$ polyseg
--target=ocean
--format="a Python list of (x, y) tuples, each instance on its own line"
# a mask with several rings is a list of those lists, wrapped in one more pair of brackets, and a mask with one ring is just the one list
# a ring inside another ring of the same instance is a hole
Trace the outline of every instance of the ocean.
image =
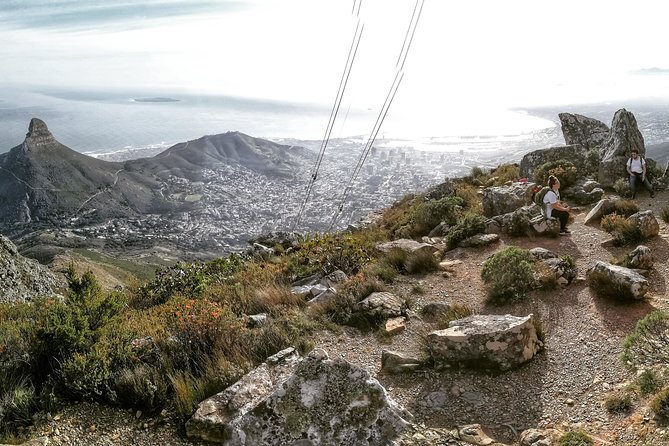
[[(303, 140), (319, 140), (323, 138), (331, 111), (330, 106), (222, 96), (159, 92), (83, 90), (48, 88), (18, 88), (0, 87), (0, 154), (23, 142), (31, 117), (41, 118), (60, 142), (79, 152), (93, 154), (145, 148), (165, 148), (177, 143), (213, 134), (235, 131), (269, 139), (291, 138)], [(456, 111), (432, 113), (429, 120), (436, 122), (431, 128), (424, 125), (428, 119), (419, 115), (405, 116), (400, 111), (392, 110), (378, 135), (379, 139), (421, 150), (456, 152), (473, 148), (477, 150), (501, 150), (507, 143), (532, 138), (532, 133), (556, 127), (551, 120), (530, 115), (525, 111), (493, 110), (467, 115)], [(343, 104), (331, 133), (332, 138), (358, 136), (363, 143), (368, 138), (377, 116), (374, 110), (350, 110)]]

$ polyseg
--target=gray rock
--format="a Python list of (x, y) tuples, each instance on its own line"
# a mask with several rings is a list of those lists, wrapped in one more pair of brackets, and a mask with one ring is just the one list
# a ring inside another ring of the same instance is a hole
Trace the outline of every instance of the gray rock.
[(609, 136), (604, 143), (601, 155), (601, 160), (599, 165), (598, 178), (599, 183), (604, 187), (612, 187), (615, 182), (621, 178), (627, 178), (626, 163), (629, 158), (632, 148), (638, 148), (640, 155), (645, 155), (645, 145), (643, 137), (638, 128), (636, 120), (633, 114), (624, 109), (620, 109), (614, 115)]
[(321, 293), (317, 295), (307, 302), (307, 305), (310, 306), (317, 304), (326, 304), (332, 302), (337, 297), (337, 293), (335, 288), (328, 288)]
[(529, 250), (530, 253), (535, 259), (540, 260), (544, 260), (558, 257), (556, 254), (544, 248), (540, 247), (536, 247)]
[(377, 250), (383, 252), (387, 252), (393, 249), (398, 248), (408, 253), (412, 253), (418, 251), (426, 251), (430, 253), (433, 253), (437, 251), (436, 247), (430, 244), (417, 242), (413, 240), (407, 239), (400, 239), (380, 244), (376, 246)]
[(658, 235), (659, 233), (659, 224), (657, 220), (654, 215), (652, 210), (647, 210), (638, 212), (628, 217), (628, 220), (631, 221), (640, 229), (642, 238), (644, 239), (648, 239)]
[(499, 242), (500, 238), (498, 234), (477, 234), (459, 242), (458, 246), (463, 248), (480, 247), (484, 247)]
[(615, 200), (606, 198), (600, 200), (591, 210), (587, 215), (584, 220), (584, 224), (587, 224), (591, 222), (600, 220), (602, 217), (611, 213), (615, 210)]
[(381, 366), (381, 373), (396, 374), (411, 372), (420, 369), (423, 365), (424, 361), (422, 361), (417, 357), (410, 355), (392, 351), (384, 350), (382, 351)]
[(507, 186), (490, 187), (483, 190), (482, 203), (484, 214), (488, 217), (504, 214), (511, 212), (530, 203), (532, 195), (532, 191), (535, 185), (534, 183), (523, 183), (517, 182)]
[(642, 299), (648, 291), (649, 287), (648, 280), (638, 273), (628, 268), (615, 265), (602, 261), (597, 261), (586, 273), (586, 277), (589, 285), (593, 290), (599, 294), (625, 299)]
[(56, 296), (58, 291), (64, 284), (46, 268), (34, 260), (26, 258), (20, 255), (16, 247), (9, 239), (0, 235), (0, 302), (29, 302), (40, 296)]
[(387, 318), (403, 316), (406, 310), (406, 305), (404, 301), (395, 294), (388, 292), (374, 292), (356, 305), (355, 310), (357, 312), (362, 313), (370, 317), (378, 317)]
[(604, 191), (597, 182), (587, 179), (580, 179), (573, 185), (563, 190), (561, 194), (563, 197), (582, 205), (594, 203), (602, 199)]
[(435, 331), (428, 335), (428, 347), (437, 368), (449, 367), (453, 365), (460, 365), (508, 370), (529, 360), (539, 351), (542, 345), (538, 338), (533, 321), (533, 316), (518, 317), (509, 315), (473, 315), (450, 323), (448, 329)]
[(533, 429), (528, 429), (522, 432), (520, 436), (520, 446), (547, 446), (556, 445), (561, 433), (555, 429), (547, 429), (543, 430), (531, 428)]
[(330, 360), (324, 350), (314, 350), (302, 361), (291, 348), (276, 355), (224, 391), (200, 403), (195, 415), (186, 424), (187, 436), (232, 446), (243, 445), (266, 445), (271, 446), (303, 444), (324, 445), (389, 445), (409, 424), (402, 418), (406, 412), (389, 399), (384, 388), (368, 372), (341, 359)]
[(652, 268), (654, 264), (654, 258), (649, 247), (643, 245), (639, 245), (631, 252), (627, 254), (624, 261), (624, 265), (632, 269), (640, 269), (647, 270)]
[(580, 145), (586, 150), (593, 148), (601, 148), (609, 135), (610, 130), (606, 124), (598, 120), (577, 114), (565, 113), (559, 113), (558, 116), (560, 120), (562, 132), (567, 145)]
[(267, 314), (265, 313), (259, 313), (261, 314), (249, 315), (247, 321), (247, 326), (253, 328), (253, 327), (257, 327), (263, 325), (267, 322)]

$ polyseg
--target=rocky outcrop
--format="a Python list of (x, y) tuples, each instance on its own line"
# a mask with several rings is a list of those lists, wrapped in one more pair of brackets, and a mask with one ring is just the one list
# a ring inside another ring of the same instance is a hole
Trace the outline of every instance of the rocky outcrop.
[(19, 254), (15, 245), (4, 236), (0, 236), (0, 302), (27, 302), (39, 296), (52, 296), (65, 284), (57, 278), (51, 272), (34, 260), (25, 258)]
[(586, 150), (593, 148), (601, 148), (611, 132), (607, 125), (602, 122), (595, 119), (576, 114), (566, 113), (559, 113), (558, 116), (560, 120), (562, 132), (567, 145), (580, 145)]
[(406, 310), (406, 302), (393, 293), (387, 292), (374, 292), (357, 304), (355, 310), (360, 316), (371, 320), (379, 318), (384, 319), (395, 317), (403, 316)]
[(487, 217), (491, 217), (511, 212), (527, 204), (531, 201), (532, 191), (535, 184), (531, 183), (523, 183), (517, 182), (507, 186), (490, 187), (483, 190), (482, 204), (484, 213)]
[(292, 349), (287, 349), (271, 357), (259, 367), (245, 376), (237, 383), (220, 393), (200, 403), (195, 415), (186, 423), (186, 432), (189, 437), (220, 443), (230, 446), (247, 445), (387, 445), (408, 426), (402, 416), (409, 415), (388, 398), (385, 389), (368, 372), (341, 359), (330, 360), (324, 350), (314, 350), (304, 360)]
[(645, 296), (649, 289), (649, 283), (642, 275), (631, 269), (615, 265), (602, 261), (597, 261), (592, 267), (588, 269), (586, 275), (590, 288), (598, 294), (605, 296), (622, 299), (641, 299)]
[(533, 316), (518, 317), (509, 315), (476, 315), (450, 322), (448, 329), (435, 331), (428, 335), (428, 347), (436, 367), (441, 368), (461, 365), (497, 369), (502, 371), (510, 369), (531, 359), (541, 348), (542, 344), (538, 337), (533, 321)]
[(425, 362), (414, 356), (392, 351), (384, 350), (382, 351), (381, 366), (381, 372), (389, 374), (395, 374), (411, 372), (415, 371), (421, 368)]
[(598, 174), (598, 181), (604, 187), (612, 187), (616, 180), (627, 177), (626, 168), (626, 163), (629, 158), (633, 148), (638, 149), (641, 155), (645, 155), (645, 145), (643, 137), (638, 128), (636, 120), (633, 114), (624, 109), (620, 109), (615, 114), (612, 122), (610, 134), (603, 146)]
[(477, 234), (473, 236), (467, 238), (459, 242), (458, 247), (465, 248), (472, 248), (485, 247), (495, 243), (499, 242), (499, 235), (491, 233), (489, 234)]
[(576, 166), (585, 164), (585, 151), (582, 145), (568, 145), (566, 146), (560, 146), (537, 150), (526, 154), (521, 161), (519, 171), (519, 176), (527, 178), (534, 179), (534, 172), (536, 168), (546, 163), (561, 160), (566, 160), (570, 161)]

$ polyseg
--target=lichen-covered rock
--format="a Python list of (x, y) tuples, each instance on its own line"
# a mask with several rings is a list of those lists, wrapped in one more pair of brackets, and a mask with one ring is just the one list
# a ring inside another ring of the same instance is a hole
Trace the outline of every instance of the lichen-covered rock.
[(421, 243), (414, 240), (408, 239), (400, 239), (388, 242), (379, 244), (375, 247), (382, 252), (387, 252), (393, 249), (398, 248), (408, 253), (412, 253), (418, 251), (426, 251), (430, 253), (433, 253), (437, 251), (436, 247), (430, 244), (426, 243)]
[(626, 163), (630, 156), (631, 150), (637, 148), (641, 156), (645, 154), (645, 145), (643, 137), (638, 128), (636, 120), (633, 114), (624, 109), (620, 109), (614, 115), (609, 136), (604, 143), (601, 158), (599, 165), (598, 180), (602, 187), (612, 187), (617, 179), (627, 177), (626, 167)]
[(624, 263), (627, 267), (634, 269), (643, 269), (647, 270), (652, 268), (654, 264), (654, 258), (649, 247), (642, 245), (638, 245), (634, 250), (627, 254), (625, 258)]
[(53, 296), (64, 284), (47, 269), (34, 260), (26, 258), (20, 255), (16, 247), (9, 239), (0, 235), (0, 302), (28, 302), (39, 296)]
[(463, 240), (459, 242), (458, 246), (462, 248), (481, 247), (488, 246), (499, 241), (499, 234), (477, 234)]
[(565, 198), (582, 205), (594, 203), (602, 199), (604, 191), (600, 186), (600, 184), (595, 181), (587, 179), (580, 179), (573, 185), (561, 191), (561, 195)]
[(423, 361), (414, 356), (392, 351), (384, 350), (382, 351), (381, 366), (382, 373), (395, 374), (410, 372), (420, 369), (423, 365)]
[(606, 124), (598, 120), (577, 114), (565, 113), (559, 113), (558, 116), (560, 120), (562, 132), (567, 145), (572, 145), (579, 144), (586, 150), (593, 148), (601, 148), (609, 135), (610, 130)]
[(561, 432), (555, 429), (533, 429), (528, 429), (522, 432), (520, 436), (520, 446), (548, 446), (557, 445)]
[(533, 151), (523, 156), (519, 169), (519, 175), (534, 180), (534, 173), (537, 167), (549, 162), (554, 162), (560, 160), (567, 160), (578, 166), (585, 164), (585, 154), (586, 150), (581, 145), (576, 144), (571, 145), (552, 147)]
[(356, 305), (355, 312), (363, 313), (371, 317), (380, 317), (385, 318), (398, 317), (404, 315), (406, 308), (406, 302), (393, 293), (387, 292), (374, 292)]
[(512, 212), (494, 217), (486, 223), (486, 233), (506, 233), (513, 236), (526, 236), (530, 237), (535, 236), (554, 237), (558, 237), (560, 228), (558, 219), (547, 219), (541, 215), (539, 206), (532, 204), (519, 208)]
[(597, 261), (592, 267), (587, 270), (586, 277), (590, 287), (598, 294), (623, 299), (642, 299), (648, 291), (649, 287), (647, 279), (640, 274), (628, 268), (615, 265), (602, 261)]
[(301, 360), (292, 352), (281, 352), (278, 361), (284, 365), (270, 364), (272, 358), (231, 387), (200, 404), (196, 413), (186, 424), (187, 436), (232, 446), (243, 445), (263, 445), (272, 446), (301, 444), (308, 445), (387, 445), (407, 427), (407, 423), (403, 418), (407, 413), (388, 398), (384, 388), (368, 372), (341, 359), (330, 360), (324, 350), (313, 350), (306, 359)]
[(533, 315), (522, 317), (507, 315), (475, 315), (450, 322), (448, 329), (435, 331), (428, 335), (428, 346), (436, 367), (441, 368), (460, 365), (478, 368), (492, 368), (504, 371), (510, 369), (531, 359), (541, 348), (542, 344), (538, 337), (533, 321)]
[(535, 259), (540, 260), (544, 260), (553, 258), (557, 258), (558, 256), (554, 253), (553, 252), (541, 247), (536, 247), (529, 250), (530, 253)]
[(550, 258), (541, 261), (551, 273), (554, 280), (561, 286), (565, 286), (571, 283), (576, 277), (577, 272), (575, 268), (572, 268), (566, 260), (559, 258)]
[(644, 211), (638, 212), (627, 218), (631, 221), (640, 229), (642, 238), (644, 239), (648, 239), (658, 235), (659, 233), (659, 224), (651, 209)]
[(591, 222), (600, 220), (602, 217), (611, 213), (615, 210), (615, 200), (606, 198), (600, 200), (591, 210), (587, 215), (584, 220), (584, 224), (587, 224)]
[(507, 186), (490, 187), (483, 190), (482, 203), (484, 213), (487, 217), (491, 217), (511, 212), (527, 204), (531, 201), (532, 191), (535, 185), (534, 183), (523, 183), (517, 182)]

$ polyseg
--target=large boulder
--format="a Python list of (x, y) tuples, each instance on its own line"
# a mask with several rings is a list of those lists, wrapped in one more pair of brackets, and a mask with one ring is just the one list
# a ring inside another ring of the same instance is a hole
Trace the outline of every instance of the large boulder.
[(408, 239), (400, 239), (378, 244), (375, 248), (381, 252), (387, 252), (393, 249), (400, 249), (407, 253), (412, 253), (422, 251), (433, 253), (437, 251), (437, 248), (431, 244), (418, 242), (414, 240)]
[(542, 344), (537, 335), (532, 315), (521, 317), (512, 316), (508, 315), (475, 315), (454, 321), (449, 323), (449, 328), (432, 332), (428, 336), (428, 347), (437, 368), (441, 368), (459, 365), (497, 369), (502, 371), (510, 369), (531, 359), (540, 349)]
[(389, 445), (407, 426), (403, 409), (389, 399), (384, 388), (368, 372), (341, 359), (330, 360), (324, 350), (314, 350), (304, 360), (292, 349), (287, 349), (270, 358), (231, 387), (199, 404), (196, 414), (186, 423), (186, 433), (190, 437), (231, 446), (252, 445), (281, 446), (286, 445)]
[(596, 181), (585, 179), (580, 179), (573, 185), (564, 189), (561, 193), (562, 196), (575, 202), (582, 205), (594, 203), (602, 199), (604, 191)]
[(628, 217), (628, 220), (633, 222), (635, 226), (639, 228), (641, 235), (643, 239), (648, 239), (658, 235), (659, 233), (659, 223), (654, 215), (652, 210), (647, 210), (638, 212)]
[(534, 172), (536, 168), (546, 163), (561, 160), (566, 160), (570, 161), (576, 166), (585, 164), (585, 150), (580, 144), (552, 147), (533, 151), (524, 155), (521, 161), (519, 171), (519, 176), (527, 178), (534, 179)]
[(495, 216), (486, 223), (485, 233), (505, 233), (514, 236), (533, 236), (558, 237), (560, 226), (558, 220), (554, 218), (548, 219), (541, 215), (539, 206), (533, 204), (528, 206), (524, 206), (512, 212), (502, 215)]
[(587, 270), (586, 275), (590, 288), (598, 294), (621, 299), (642, 299), (648, 291), (649, 287), (647, 279), (637, 272), (628, 268), (611, 264), (603, 261), (597, 261), (592, 267)]
[(634, 269), (638, 269), (647, 270), (652, 268), (654, 264), (654, 258), (649, 247), (642, 245), (638, 245), (634, 250), (627, 254), (624, 260), (624, 265), (630, 268)]
[(26, 258), (20, 255), (16, 247), (9, 239), (0, 235), (0, 302), (28, 302), (39, 296), (54, 296), (64, 285), (63, 281), (57, 278), (47, 269), (34, 260)]
[(576, 114), (566, 113), (559, 113), (558, 116), (560, 120), (562, 132), (567, 145), (581, 145), (586, 151), (592, 148), (601, 148), (611, 132), (607, 125), (602, 122), (595, 119)]
[(531, 200), (533, 190), (535, 183), (527, 183), (515, 182), (508, 186), (489, 187), (483, 190), (482, 204), (484, 213), (487, 217), (491, 217), (511, 212), (528, 204)]
[(599, 201), (591, 210), (587, 215), (584, 220), (584, 224), (599, 221), (603, 217), (615, 211), (615, 200), (604, 198)]
[(360, 302), (355, 307), (355, 311), (363, 314), (372, 319), (379, 318), (386, 319), (405, 315), (406, 309), (406, 305), (405, 301), (393, 293), (387, 292), (374, 292)]
[(598, 181), (604, 187), (612, 187), (617, 180), (621, 178), (627, 178), (626, 163), (630, 156), (632, 149), (636, 148), (642, 156), (645, 154), (645, 146), (643, 137), (638, 128), (636, 120), (633, 114), (624, 109), (620, 109), (615, 114), (612, 123), (610, 133), (602, 148), (598, 174)]

